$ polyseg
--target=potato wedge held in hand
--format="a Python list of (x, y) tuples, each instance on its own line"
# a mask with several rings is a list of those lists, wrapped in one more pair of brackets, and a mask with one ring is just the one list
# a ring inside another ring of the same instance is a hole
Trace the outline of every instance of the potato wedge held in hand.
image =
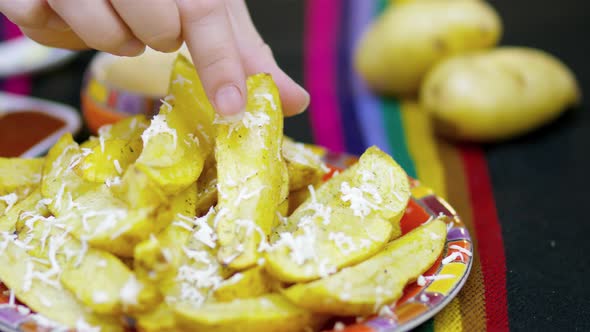
[(180, 54), (174, 63), (168, 94), (164, 99), (158, 115), (153, 118), (148, 128), (142, 133), (143, 149), (136, 163), (138, 168), (147, 174), (168, 194), (174, 194), (184, 189), (197, 180), (202, 171), (205, 160), (211, 152), (213, 147), (213, 125), (214, 111), (206, 96), (196, 71), (191, 63)]
[(376, 147), (370, 147), (360, 158), (359, 162), (322, 185), (282, 224), (272, 231), (274, 238), (270, 248), (266, 255), (266, 266), (269, 272), (281, 281), (290, 282), (310, 281), (333, 273), (343, 267), (348, 266), (363, 260), (377, 252), (392, 238), (401, 235), (399, 223), (410, 196), (409, 183), (406, 174), (394, 160)]
[(217, 303), (209, 303), (199, 308), (188, 305), (180, 305), (175, 308), (176, 317), (187, 330), (207, 332), (257, 332), (261, 331), (270, 332), (298, 332), (319, 327), (318, 325), (323, 321), (322, 317), (315, 317), (309, 312), (294, 305), (279, 294), (270, 294), (255, 298), (235, 300), (231, 302)]
[(7, 195), (12, 193), (20, 189), (35, 187), (40, 183), (44, 159), (42, 158), (25, 159), (19, 158), (6, 158), (0, 157), (0, 196)]
[(235, 269), (242, 269), (255, 265), (260, 255), (259, 251), (261, 241), (265, 241), (277, 217), (276, 212), (279, 205), (286, 199), (288, 191), (288, 177), (285, 163), (281, 154), (281, 144), (283, 137), (283, 116), (278, 91), (269, 74), (258, 74), (247, 78), (248, 94), (247, 108), (241, 119), (217, 119), (217, 131), (215, 153), (217, 163), (218, 191), (217, 220), (216, 231), (220, 247), (218, 255), (220, 261)]
[(284, 295), (300, 307), (308, 309), (313, 312), (344, 316), (367, 315), (377, 312), (382, 306), (396, 301), (401, 295), (406, 284), (414, 280), (428, 269), (436, 260), (443, 250), (446, 239), (446, 224), (440, 219), (436, 219), (414, 230), (389, 244), (378, 254), (357, 265), (345, 269), (329, 277), (306, 284), (299, 284), (291, 287), (285, 291)]
[(537, 128), (553, 120), (569, 107), (578, 103), (581, 97), (579, 87), (573, 74), (564, 64), (554, 57), (539, 50), (517, 47), (503, 47), (487, 52), (481, 52), (450, 58), (437, 65), (426, 77), (421, 92), (421, 105), (434, 116), (436, 128), (441, 134), (454, 139), (481, 142), (491, 142), (515, 137)]

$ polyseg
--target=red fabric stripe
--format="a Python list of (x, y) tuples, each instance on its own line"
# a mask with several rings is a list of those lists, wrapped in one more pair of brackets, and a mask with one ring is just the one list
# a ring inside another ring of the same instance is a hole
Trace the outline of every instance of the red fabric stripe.
[(337, 46), (341, 7), (341, 0), (306, 0), (306, 23), (305, 27), (304, 64), (305, 85), (311, 95), (310, 116), (315, 143), (326, 147), (333, 152), (345, 152), (345, 147), (343, 126), (339, 108), (337, 89)]
[[(2, 90), (13, 93), (17, 94), (26, 95), (30, 94), (31, 90), (31, 81), (29, 75), (18, 75), (5, 79)], [(3, 16), (3, 20), (4, 37), (7, 39), (13, 39), (21, 36), (22, 34), (19, 28), (14, 24), (5, 18)]]
[(502, 235), (491, 184), (491, 180), (483, 151), (479, 147), (465, 146), (460, 149), (465, 168), (473, 214), (473, 220), (478, 241), (478, 250), (480, 257), (485, 290), (485, 304), (487, 320), (487, 331), (509, 331), (507, 304), (506, 279), (506, 265)]

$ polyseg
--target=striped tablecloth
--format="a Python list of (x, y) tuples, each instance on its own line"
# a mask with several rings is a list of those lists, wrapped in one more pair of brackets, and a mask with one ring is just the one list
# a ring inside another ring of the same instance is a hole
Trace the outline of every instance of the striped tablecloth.
[(499, 331), (508, 330), (505, 257), (503, 243), (485, 157), (481, 149), (477, 146), (457, 145), (446, 142), (434, 135), (429, 117), (411, 100), (401, 100), (379, 97), (371, 93), (353, 70), (351, 63), (355, 45), (367, 25), (387, 4), (388, 0), (306, 0), (305, 59), (304, 66), (305, 84), (311, 95), (310, 117), (315, 142), (337, 152), (362, 153), (368, 146), (375, 145), (388, 152), (402, 165), (409, 175), (417, 178), (432, 188), (456, 208), (474, 237), (475, 257), (471, 275), (458, 297), (440, 313), (421, 327), (419, 331)]

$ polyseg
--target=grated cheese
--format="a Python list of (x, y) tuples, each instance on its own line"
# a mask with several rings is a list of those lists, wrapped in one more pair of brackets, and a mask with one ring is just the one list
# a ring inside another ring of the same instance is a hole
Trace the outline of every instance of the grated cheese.
[(463, 261), (463, 257), (461, 253), (457, 252), (453, 252), (442, 260), (442, 265), (446, 265), (452, 262), (456, 259), (460, 257)]
[(192, 259), (198, 262), (201, 262), (206, 264), (210, 264), (211, 260), (209, 259), (210, 255), (209, 253), (205, 251), (199, 250), (190, 249), (185, 246), (182, 247), (182, 248), (186, 256), (190, 259)]
[(102, 329), (98, 326), (95, 326), (91, 325), (87, 322), (81, 317), (77, 320), (76, 325), (76, 330), (78, 331), (91, 332), (100, 332), (101, 330)]
[(99, 143), (101, 147), (101, 152), (104, 153), (105, 151), (105, 140), (109, 138), (110, 138), (111, 134), (110, 132), (112, 128), (112, 125), (108, 124), (110, 125), (105, 125), (99, 128), (98, 132), (99, 138)]
[(348, 182), (341, 182), (341, 200), (344, 202), (349, 202), (354, 215), (363, 218), (367, 216), (374, 210), (378, 210), (381, 208), (377, 205), (376, 205), (367, 199), (363, 194), (368, 193), (375, 199), (378, 205), (382, 200), (375, 188), (375, 187), (365, 182), (360, 188), (351, 187)]
[(109, 297), (107, 293), (103, 291), (94, 291), (92, 297), (92, 301), (97, 304), (99, 304), (104, 303), (108, 301)]
[(393, 318), (397, 317), (395, 315), (389, 306), (385, 305), (383, 306), (382, 306), (378, 313), (378, 316), (388, 318)]
[(418, 286), (422, 286), (421, 287), (426, 285), (426, 278), (422, 275), (420, 275), (417, 279), (416, 283), (417, 283)]
[(307, 204), (304, 211), (306, 210), (310, 210), (314, 212), (310, 219), (302, 218), (298, 226), (301, 227), (308, 223), (312, 222), (314, 218), (319, 217), (322, 221), (324, 225), (330, 224), (331, 220), (331, 215), (332, 211), (331, 207), (325, 205), (318, 202), (317, 199), (315, 189), (313, 185), (309, 185), (308, 189), (310, 193), (310, 200)]
[(144, 149), (145, 149), (151, 139), (156, 136), (163, 134), (167, 134), (171, 136), (173, 140), (173, 149), (175, 149), (177, 144), (178, 138), (176, 129), (170, 128), (168, 125), (165, 115), (158, 114), (153, 117), (151, 121), (150, 125), (141, 135), (143, 143)]
[(4, 211), (4, 213), (6, 213), (17, 203), (18, 199), (18, 195), (15, 193), (11, 193), (3, 196), (0, 196), (0, 201), (1, 201), (5, 202), (7, 206), (6, 207)]
[(288, 232), (279, 233), (280, 239), (274, 244), (273, 249), (281, 246), (286, 246), (290, 251), (290, 257), (297, 265), (303, 265), (306, 261), (311, 260), (316, 258), (314, 244), (316, 241), (316, 235), (313, 231), (310, 226), (302, 227), (304, 233), (294, 237), (293, 234)]
[(336, 246), (340, 251), (345, 256), (350, 254), (358, 249), (351, 237), (347, 235), (342, 232), (329, 232), (328, 239), (334, 242)]
[(192, 81), (179, 74), (177, 74), (176, 79), (171, 82), (175, 85), (185, 86), (183, 85), (186, 83), (192, 84)]
[(460, 246), (456, 245), (450, 245), (449, 248), (454, 249), (461, 252), (461, 253), (465, 254), (470, 257), (472, 256), (472, 252)]
[(120, 294), (121, 302), (125, 305), (138, 305), (138, 296), (142, 289), (143, 289), (143, 285), (136, 279), (135, 275), (132, 275), (121, 289)]
[(123, 172), (123, 170), (118, 160), (116, 159), (114, 160), (113, 161), (113, 162), (115, 169), (120, 176)]
[(263, 98), (267, 100), (271, 106), (271, 107), (273, 110), (277, 110), (277, 106), (274, 101), (272, 94), (268, 93), (258, 93), (254, 94), (255, 97), (259, 97)]

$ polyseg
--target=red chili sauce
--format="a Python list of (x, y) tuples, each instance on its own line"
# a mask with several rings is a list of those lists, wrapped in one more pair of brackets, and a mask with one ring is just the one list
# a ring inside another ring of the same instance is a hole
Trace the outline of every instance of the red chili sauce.
[(64, 127), (65, 122), (59, 119), (44, 113), (34, 111), (26, 112), (11, 112), (0, 116), (0, 157), (17, 157), (55, 132)]

